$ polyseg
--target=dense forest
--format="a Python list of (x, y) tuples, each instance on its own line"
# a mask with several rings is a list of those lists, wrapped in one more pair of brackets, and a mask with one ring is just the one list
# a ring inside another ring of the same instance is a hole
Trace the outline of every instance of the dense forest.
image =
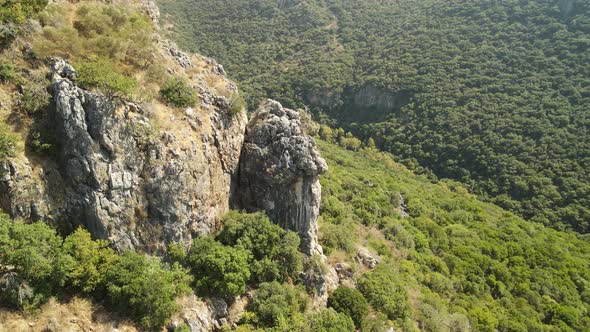
[[(588, 258), (590, 247), (586, 241), (577, 240), (575, 236), (526, 222), (521, 218), (496, 206), (479, 201), (460, 184), (449, 180), (432, 184), (426, 176), (417, 176), (385, 154), (373, 148), (364, 148), (357, 152), (347, 151), (336, 145), (321, 141), (320, 146), (331, 170), (322, 180), (323, 204), (320, 231), (321, 241), (331, 260), (341, 260), (343, 256), (352, 260), (358, 246), (366, 246), (383, 258), (375, 271), (362, 274), (358, 287), (373, 308), (395, 322), (405, 331), (460, 331), (469, 326), (475, 331), (580, 331), (589, 329), (586, 309), (590, 303), (582, 284), (588, 277)], [(335, 135), (324, 137), (330, 141), (342, 141)]]
[(293, 107), (308, 106), (323, 122), (349, 130), (365, 140), (372, 137), (379, 147), (391, 152), (401, 161), (415, 170), (461, 181), (473, 192), (528, 219), (559, 228), (570, 228), (583, 233), (590, 231), (590, 136), (587, 131), (590, 121), (590, 5), (585, 1), (570, 0), (450, 1), (435, 0), (365, 1), (340, 0), (288, 1), (160, 0), (161, 8), (171, 26), (170, 33), (183, 47), (217, 58), (241, 85), (251, 106), (267, 95)]

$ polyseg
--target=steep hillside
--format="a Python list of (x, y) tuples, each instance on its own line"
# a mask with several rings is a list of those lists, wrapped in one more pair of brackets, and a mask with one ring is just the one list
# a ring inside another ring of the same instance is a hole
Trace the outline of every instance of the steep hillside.
[(111, 240), (118, 249), (136, 249), (149, 252), (162, 252), (168, 242), (191, 243), (191, 234), (207, 233), (215, 229), (217, 220), (229, 209), (247, 118), (241, 107), (234, 107), (238, 94), (235, 84), (225, 78), (222, 67), (210, 59), (181, 52), (171, 43), (161, 38), (141, 2), (107, 4), (99, 1), (77, 2), (62, 1), (48, 6), (38, 16), (38, 20), (20, 26), (21, 34), (3, 54), (5, 65), (13, 74), (0, 88), (10, 102), (0, 106), (1, 115), (21, 137), (18, 141), (21, 148), (0, 161), (0, 208), (14, 217), (50, 222), (65, 234), (82, 225), (98, 238)]
[[(157, 7), (149, 1), (11, 1), (1, 10), (0, 117), (0, 208), (10, 215), (0, 214), (0, 330), (29, 326), (33, 330), (116, 329), (119, 320), (133, 322), (139, 330), (212, 331), (237, 325), (245, 310), (269, 293), (275, 299), (274, 291), (294, 295), (302, 321), (301, 330), (313, 330), (332, 323), (350, 332), (353, 323), (348, 316), (325, 308), (328, 293), (336, 286), (337, 278), (326, 282), (317, 232), (320, 198), (319, 174), (326, 172), (326, 164), (317, 151), (314, 140), (303, 131), (299, 112), (285, 109), (276, 101), (265, 102), (247, 124), (244, 102), (235, 84), (226, 78), (223, 67), (211, 59), (183, 52), (159, 34)], [(247, 320), (263, 328), (276, 322), (253, 309)], [(228, 214), (230, 206), (252, 212)]]
[[(412, 331), (590, 331), (590, 244), (580, 235), (532, 223), (491, 203), (483, 203), (457, 182), (436, 180), (413, 172), (376, 148), (374, 139), (364, 143), (349, 132), (316, 124), (306, 111), (287, 109), (275, 100), (266, 100), (247, 118), (241, 93), (215, 60), (183, 52), (160, 35), (158, 10), (150, 0), (37, 1), (9, 0), (0, 10), (0, 204), (0, 217), (0, 330), (67, 331), (291, 331), (295, 332)], [(288, 18), (298, 27), (315, 26), (310, 33), (339, 30), (334, 8), (327, 10), (324, 2), (278, 1), (280, 11), (305, 14)], [(372, 99), (376, 89), (360, 88), (359, 100)], [(332, 61), (324, 49), (309, 56)], [(297, 49), (307, 53), (317, 48), (302, 45)], [(395, 103), (379, 96), (374, 103)], [(269, 30), (253, 24), (252, 28), (266, 34)], [(345, 53), (338, 39), (332, 40), (337, 49)]]
[(559, 228), (568, 227), (584, 233), (589, 230), (590, 210), (589, 171), (590, 61), (590, 8), (587, 2), (575, 0), (513, 1), (444, 1), (440, 0), (400, 1), (302, 1), (244, 1), (158, 0), (171, 26), (172, 35), (184, 47), (215, 57), (225, 64), (255, 105), (262, 96), (269, 96), (291, 106), (309, 105), (314, 113), (326, 113), (331, 119), (323, 119), (329, 123), (350, 130), (363, 139), (373, 138), (381, 148), (391, 152), (413, 168), (427, 167), (439, 177), (456, 179), (465, 183), (476, 193), (529, 219)]
[[(397, 322), (403, 331), (464, 331), (470, 328), (474, 331), (579, 331), (590, 329), (588, 288), (590, 245), (585, 241), (578, 240), (575, 235), (561, 232), (530, 223), (494, 205), (479, 201), (460, 184), (450, 181), (431, 183), (425, 176), (417, 176), (385, 154), (371, 148), (356, 152), (348, 151), (336, 145), (322, 141), (319, 145), (331, 171), (322, 178), (323, 200), (320, 224), (320, 241), (331, 262), (341, 273), (341, 283), (356, 282), (373, 307)], [(368, 248), (374, 257), (382, 257), (375, 271), (368, 272), (363, 248)], [(374, 275), (376, 283), (367, 288), (367, 279)]]

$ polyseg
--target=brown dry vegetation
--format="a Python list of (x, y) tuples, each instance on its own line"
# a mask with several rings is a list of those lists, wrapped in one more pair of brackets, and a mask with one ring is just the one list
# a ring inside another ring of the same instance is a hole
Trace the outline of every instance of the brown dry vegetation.
[(9, 331), (13, 332), (28, 331), (34, 332), (48, 331), (82, 331), (109, 332), (116, 328), (121, 332), (134, 332), (138, 331), (129, 321), (122, 320), (105, 310), (105, 308), (88, 300), (75, 297), (66, 303), (60, 303), (53, 299), (41, 307), (37, 312), (29, 314), (24, 314), (0, 309), (0, 332)]

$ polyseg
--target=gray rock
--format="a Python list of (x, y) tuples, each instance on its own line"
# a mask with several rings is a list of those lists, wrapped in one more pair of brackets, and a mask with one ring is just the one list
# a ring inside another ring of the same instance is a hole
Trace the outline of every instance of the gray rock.
[[(0, 162), (0, 207), (15, 217), (53, 221), (57, 227), (67, 232), (81, 226), (89, 230), (94, 237), (109, 240), (119, 249), (132, 249), (159, 254), (168, 242), (180, 242), (188, 245), (194, 235), (208, 233), (215, 228), (217, 221), (229, 208), (236, 180), (246, 120), (245, 114), (229, 117), (229, 110), (214, 106), (199, 119), (201, 125), (195, 129), (186, 120), (176, 119), (170, 129), (160, 131), (153, 126), (143, 107), (126, 101), (115, 102), (107, 97), (78, 88), (70, 78), (75, 76), (75, 71), (63, 60), (53, 59), (50, 66), (54, 71), (51, 88), (54, 104), (50, 118), (58, 141), (56, 162), (50, 161), (42, 163), (34, 170), (25, 158)], [(205, 143), (200, 140), (204, 134), (209, 138)]]
[(225, 76), (226, 74), (225, 70), (224, 69), (223, 65), (219, 64), (215, 64), (213, 67), (213, 73), (215, 73), (217, 75)]
[(144, 5), (143, 6), (143, 9), (150, 18), (153, 23), (154, 27), (159, 30), (159, 25), (160, 13), (159, 8), (155, 2), (156, 1), (150, 0), (140, 0), (140, 4)]
[(188, 54), (180, 50), (175, 43), (167, 40), (165, 40), (161, 42), (163, 42), (165, 49), (166, 47), (171, 56), (175, 58), (179, 65), (183, 68), (188, 68), (192, 67), (192, 63), (190, 58)]
[(364, 248), (359, 248), (357, 252), (356, 258), (357, 262), (358, 262), (364, 265), (368, 268), (372, 269), (375, 268), (380, 261), (380, 257), (375, 255), (372, 255), (370, 251), (368, 249)]
[(209, 298), (207, 302), (213, 315), (216, 319), (220, 319), (224, 318), (228, 316), (228, 304), (223, 299), (214, 297), (215, 298)]
[(337, 274), (340, 280), (349, 280), (354, 278), (354, 272), (350, 264), (346, 263), (337, 263), (334, 267)]
[(53, 73), (55, 73), (62, 77), (66, 78), (70, 80), (75, 80), (77, 75), (76, 76), (76, 71), (66, 60), (59, 58), (55, 57), (51, 57), (47, 59), (47, 63)]
[(339, 283), (339, 278), (336, 270), (332, 266), (328, 265), (325, 256), (315, 256), (320, 259), (314, 263), (309, 261), (315, 258), (307, 258), (306, 267), (305, 271), (301, 274), (300, 278), (308, 293), (312, 294), (312, 306), (315, 308), (322, 308), (327, 305), (328, 295), (338, 287)]
[(191, 332), (204, 332), (213, 330), (217, 322), (209, 305), (199, 299), (194, 295), (187, 296), (178, 300), (180, 308), (179, 312), (173, 317), (170, 326), (175, 327), (185, 324), (189, 326)]
[(407, 205), (406, 205), (404, 197), (400, 194), (398, 192), (397, 196), (398, 194), (397, 200), (399, 201), (399, 205), (396, 209), (402, 218), (407, 218), (410, 216), (409, 214)]
[[(11, 159), (0, 161), (0, 209), (7, 213), (14, 218), (22, 217), (34, 221), (42, 219), (49, 221), (52, 219), (49, 213), (51, 202), (49, 198), (46, 194), (44, 183), (49, 183), (50, 174), (43, 182), (38, 180), (44, 176), (43, 174), (37, 175), (27, 160), (17, 159)], [(59, 188), (55, 187), (54, 190), (59, 193)]]
[(321, 190), (318, 176), (327, 171), (327, 164), (316, 149), (314, 140), (303, 132), (299, 114), (292, 110), (283, 108), (279, 102), (268, 100), (255, 112), (246, 128), (245, 140), (241, 156), (239, 186), (241, 207), (249, 211), (265, 210), (270, 218), (282, 227), (297, 232), (301, 239), (301, 250), (309, 255), (322, 253), (317, 237), (317, 220), (319, 213)]

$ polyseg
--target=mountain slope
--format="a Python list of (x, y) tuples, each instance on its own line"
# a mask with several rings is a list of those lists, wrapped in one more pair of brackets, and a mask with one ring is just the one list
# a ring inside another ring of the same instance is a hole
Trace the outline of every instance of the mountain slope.
[(380, 147), (393, 153), (409, 165), (426, 166), (438, 176), (459, 180), (469, 185), (473, 191), (529, 219), (560, 228), (569, 227), (581, 232), (589, 231), (590, 209), (590, 137), (588, 133), (590, 96), (590, 6), (584, 1), (568, 0), (473, 2), (432, 0), (372, 1), (333, 0), (329, 1), (243, 1), (159, 0), (160, 6), (173, 24), (172, 34), (183, 46), (215, 57), (225, 64), (255, 105), (265, 94), (291, 106), (311, 105), (311, 111), (328, 113), (332, 126), (341, 126), (366, 139), (372, 137)]
[[(135, 330), (127, 320), (144, 330), (335, 331), (415, 331), (589, 331), (590, 246), (584, 236), (532, 224), (497, 206), (480, 201), (460, 184), (417, 175), (375, 148), (372, 139), (364, 144), (350, 133), (313, 123), (308, 113), (288, 110), (272, 100), (261, 106), (244, 130), (245, 114), (235, 85), (223, 77), (224, 69), (211, 59), (185, 54), (159, 36), (150, 1), (55, 1), (44, 9), (46, 1), (11, 0), (18, 16), (0, 10), (0, 33), (12, 28), (16, 35), (0, 34), (0, 206), (13, 217), (0, 213), (0, 329), (58, 330), (62, 329)], [(297, 26), (312, 26), (310, 34), (339, 29), (335, 9), (325, 10), (325, 2), (279, 1), (280, 9), (290, 13), (288, 21)], [(359, 89), (359, 104), (369, 99), (377, 106), (400, 103), (367, 87)], [(250, 214), (234, 211), (222, 215), (230, 203), (259, 212)], [(331, 62), (325, 50), (308, 56)], [(339, 40), (329, 39), (340, 53), (346, 54)], [(243, 181), (222, 182), (236, 172)], [(310, 48), (293, 47), (303, 57)], [(317, 134), (325, 140), (317, 143), (309, 136)], [(28, 315), (29, 311), (40, 309), (40, 315)], [(252, 2), (257, 11), (264, 2)], [(256, 25), (252, 29), (270, 32)]]
[[(479, 201), (458, 183), (447, 181), (433, 184), (423, 176), (416, 176), (389, 156), (374, 149), (365, 149), (359, 152), (348, 151), (331, 143), (320, 142), (319, 146), (331, 170), (322, 178), (323, 204), (320, 227), (320, 240), (332, 263), (347, 262), (353, 265), (358, 264), (358, 247), (367, 247), (377, 256), (381, 256), (380, 269), (389, 269), (395, 284), (407, 292), (407, 302), (397, 300), (408, 308), (407, 313), (390, 316), (407, 331), (417, 329), (429, 331), (460, 331), (469, 326), (475, 331), (576, 331), (590, 329), (589, 309), (590, 243), (577, 239), (574, 234), (565, 233), (529, 223), (511, 213), (491, 204)], [(360, 282), (378, 270), (364, 274), (360, 263), (355, 276)], [(380, 307), (372, 302), (374, 308)]]

